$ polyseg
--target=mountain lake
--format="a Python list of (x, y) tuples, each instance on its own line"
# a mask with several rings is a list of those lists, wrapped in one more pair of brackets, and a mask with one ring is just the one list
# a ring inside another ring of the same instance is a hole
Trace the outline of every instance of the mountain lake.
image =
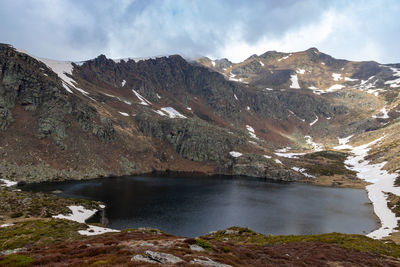
[[(377, 228), (379, 224), (365, 190), (357, 189), (323, 187), (297, 183), (281, 183), (238, 177), (209, 177), (173, 175), (164, 175), (132, 176), (79, 181), (57, 182), (24, 185), (20, 188), (27, 191), (42, 192), (57, 192), (60, 197), (81, 198), (102, 201), (106, 204), (105, 215), (109, 222), (107, 227), (115, 229), (146, 227), (156, 228), (175, 235), (190, 237), (200, 236), (213, 231), (224, 229), (231, 226), (238, 226), (247, 227), (260, 233), (278, 235), (297, 234), (316, 234), (332, 232), (366, 234)], [(92, 218), (87, 222), (99, 222), (99, 215)]]

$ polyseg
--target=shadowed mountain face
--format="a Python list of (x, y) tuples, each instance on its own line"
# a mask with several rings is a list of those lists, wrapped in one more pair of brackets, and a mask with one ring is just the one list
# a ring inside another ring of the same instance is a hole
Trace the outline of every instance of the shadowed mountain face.
[(144, 60), (111, 60), (102, 55), (92, 60), (77, 63), (38, 59), (3, 43), (0, 47), (0, 153), (1, 157), (0, 176), (27, 181), (86, 178), (102, 176), (121, 175), (167, 170), (255, 176), (284, 180), (305, 180), (302, 174), (292, 169), (294, 163), (271, 153), (276, 149), (289, 146), (295, 149), (313, 149), (315, 142), (328, 147), (337, 143), (337, 137), (379, 130), (390, 122), (396, 124), (400, 72), (397, 65), (381, 65), (375, 62), (354, 62), (336, 59), (313, 48), (296, 53), (267, 52), (261, 56), (253, 55), (243, 62), (235, 64), (226, 59), (212, 60), (203, 57), (195, 62), (187, 61), (178, 55)]

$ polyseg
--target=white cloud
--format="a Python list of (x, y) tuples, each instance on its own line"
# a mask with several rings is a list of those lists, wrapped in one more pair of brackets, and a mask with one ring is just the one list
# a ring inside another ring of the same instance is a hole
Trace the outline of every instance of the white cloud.
[(247, 1), (231, 0), (207, 0), (197, 1), (175, 0), (153, 0), (143, 1), (125, 0), (121, 1), (115, 0), (82, 1), (76, 0), (38, 0), (36, 1), (0, 1), (0, 22), (1, 42), (10, 43), (41, 57), (70, 60), (80, 60), (94, 57), (102, 53), (110, 57), (139, 57), (172, 54), (182, 54), (188, 56), (208, 55), (214, 58), (227, 57), (235, 61), (243, 60), (252, 54), (261, 54), (269, 50), (288, 52), (303, 50), (313, 47), (339, 58), (346, 58), (360, 60), (376, 60), (384, 62), (400, 62), (400, 50), (396, 49), (399, 41), (400, 24), (397, 19), (400, 9), (400, 2), (395, 0), (376, 1), (370, 0), (359, 1), (287, 0), (251, 0)]
[(225, 43), (224, 47), (220, 48), (216, 54), (222, 57), (226, 57), (235, 62), (241, 61), (253, 54), (261, 54), (270, 50), (277, 50), (283, 52), (290, 52), (302, 50), (305, 50), (311, 47), (318, 47), (333, 34), (337, 25), (337, 20), (343, 19), (332, 10), (325, 13), (318, 22), (313, 24), (304, 26), (299, 29), (289, 31), (279, 38), (271, 38), (267, 35), (254, 44), (250, 44), (244, 41), (239, 29), (229, 36), (229, 40)]

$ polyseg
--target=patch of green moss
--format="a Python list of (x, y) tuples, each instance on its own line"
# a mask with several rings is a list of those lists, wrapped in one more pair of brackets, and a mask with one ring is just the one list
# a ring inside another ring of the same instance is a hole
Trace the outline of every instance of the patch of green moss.
[(143, 233), (156, 234), (166, 234), (165, 232), (158, 229), (150, 228), (128, 228), (121, 231), (122, 232), (126, 232), (128, 233), (133, 232), (137, 232), (139, 231)]
[(228, 234), (224, 231), (220, 231), (203, 237), (202, 238), (209, 241), (222, 241), (226, 238), (228, 238), (230, 242), (236, 242), (244, 244), (252, 244), (264, 246), (264, 245), (279, 244), (285, 244), (297, 242), (318, 242), (335, 244), (343, 248), (350, 249), (354, 249), (358, 251), (390, 256), (396, 257), (400, 257), (400, 246), (390, 242), (385, 242), (373, 239), (362, 235), (348, 234), (334, 233), (315, 235), (289, 235), (285, 236), (281, 235), (277, 236), (273, 236), (263, 235), (250, 230), (247, 228), (234, 227), (229, 228), (233, 232)]
[(41, 244), (45, 245), (86, 238), (76, 231), (88, 228), (85, 225), (70, 221), (52, 219), (50, 220), (38, 220), (22, 222), (9, 227), (0, 228), (0, 250), (6, 250), (24, 247), (25, 245)]
[(195, 241), (196, 239), (196, 245), (197, 245), (207, 250), (209, 250), (213, 249), (213, 247), (209, 242), (205, 240), (200, 238), (196, 238)]
[(27, 266), (31, 264), (33, 260), (31, 257), (23, 255), (16, 254), (13, 254), (5, 256), (1, 258), (0, 259), (0, 266), (11, 266), (9, 267), (18, 266)]
[(222, 247), (222, 251), (226, 253), (227, 253), (231, 252), (231, 248), (227, 246), (223, 246), (225, 247)]
[(137, 229), (133, 228), (128, 228), (121, 230), (121, 232), (125, 232), (129, 233), (139, 231)]
[(93, 266), (105, 266), (110, 264), (110, 260), (98, 260), (94, 262), (90, 265)]

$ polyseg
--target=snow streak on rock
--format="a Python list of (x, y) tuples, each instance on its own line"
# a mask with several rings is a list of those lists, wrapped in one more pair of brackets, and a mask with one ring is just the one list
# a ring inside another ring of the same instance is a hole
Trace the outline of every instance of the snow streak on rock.
[(258, 138), (255, 133), (254, 129), (249, 125), (246, 125), (246, 128), (250, 136), (255, 139), (259, 139)]
[(140, 104), (148, 106), (148, 105), (152, 105), (150, 104), (152, 103), (147, 100), (137, 92), (136, 91), (132, 89), (132, 91), (141, 102), (140, 103)]
[(313, 122), (312, 122), (308, 125), (313, 126), (318, 120), (319, 119), (317, 115), (316, 118)]

